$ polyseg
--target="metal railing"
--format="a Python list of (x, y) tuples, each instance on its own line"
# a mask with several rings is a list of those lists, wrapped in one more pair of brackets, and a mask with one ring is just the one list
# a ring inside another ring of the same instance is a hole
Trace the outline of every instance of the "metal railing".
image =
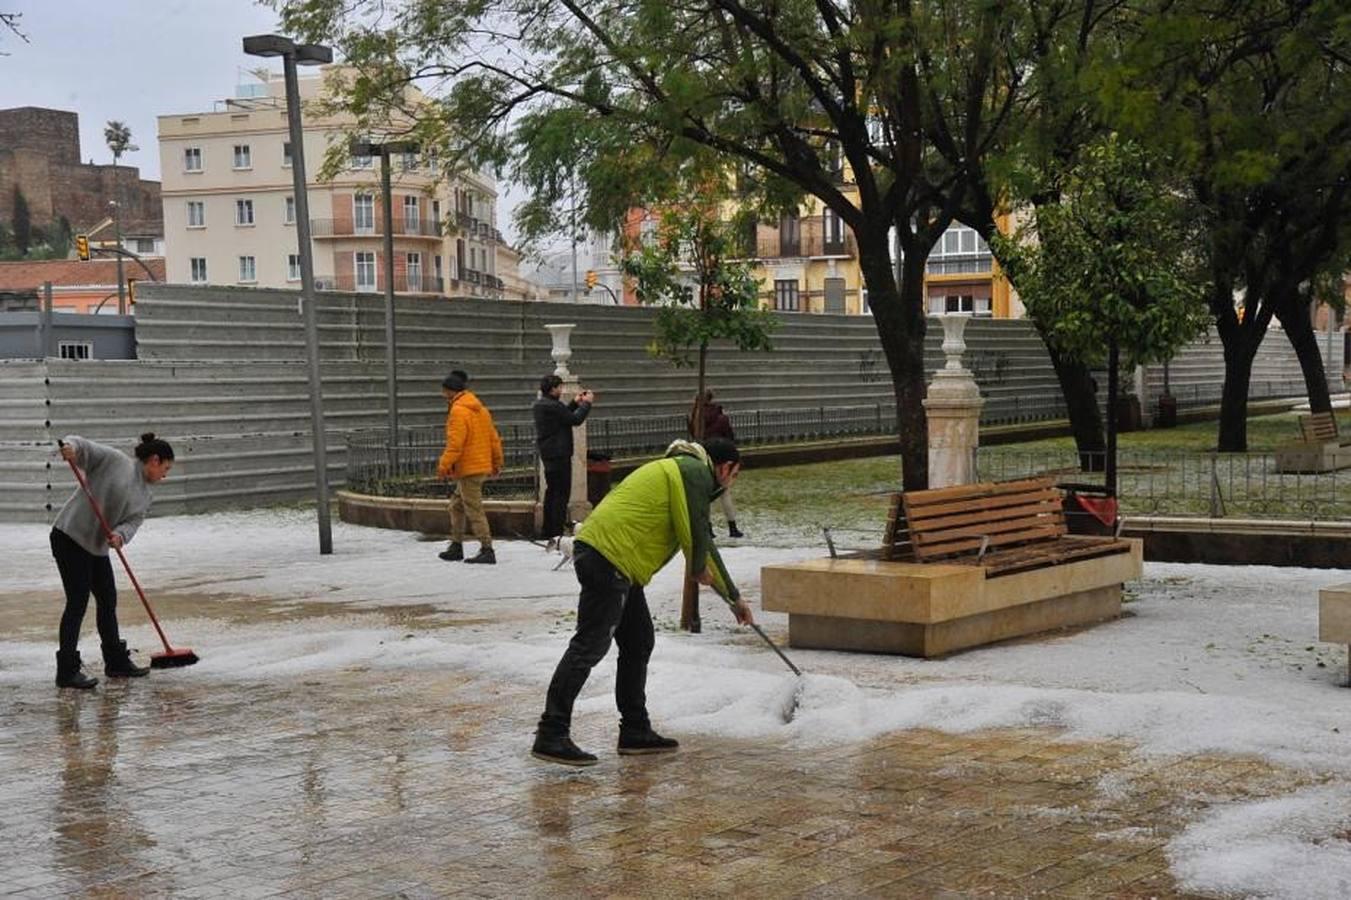
[[(443, 426), (400, 429), (397, 442), (391, 446), (386, 429), (352, 432), (347, 437), (347, 464), (346, 483), (349, 490), (372, 495), (423, 498), (448, 498), (452, 486), (436, 477), (437, 464), (445, 447), (445, 432)], [(538, 488), (534, 431), (532, 426), (507, 425), (498, 427), (504, 447), (504, 468), (500, 475), (485, 482), (483, 492), (485, 497), (498, 500), (536, 498)]]
[[(1145, 451), (1123, 450), (1118, 453), (1118, 498), (1123, 515), (1149, 515), (1308, 520), (1351, 520), (1351, 469), (1333, 472), (1311, 473), (1280, 472), (1273, 453), (1230, 453), (1152, 450)], [(1052, 475), (1062, 484), (1102, 486), (1105, 455), (1088, 453), (1083, 467), (1074, 448), (1037, 450), (995, 447), (977, 450), (977, 473), (980, 480), (1006, 480), (1037, 475)]]
[[(314, 238), (383, 236), (383, 220), (378, 215), (372, 223), (358, 222), (352, 219), (311, 219), (311, 229)], [(436, 238), (442, 237), (442, 229), (440, 224), (434, 220), (420, 218), (413, 220), (396, 216), (392, 223), (392, 233), (397, 236), (410, 236)]]

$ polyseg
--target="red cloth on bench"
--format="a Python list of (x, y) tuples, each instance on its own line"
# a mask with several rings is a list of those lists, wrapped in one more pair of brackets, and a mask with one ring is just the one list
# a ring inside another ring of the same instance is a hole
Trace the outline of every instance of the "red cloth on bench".
[(1115, 523), (1118, 513), (1118, 500), (1114, 497), (1105, 497), (1099, 498), (1077, 495), (1075, 499), (1080, 503), (1085, 510), (1107, 526), (1111, 526)]

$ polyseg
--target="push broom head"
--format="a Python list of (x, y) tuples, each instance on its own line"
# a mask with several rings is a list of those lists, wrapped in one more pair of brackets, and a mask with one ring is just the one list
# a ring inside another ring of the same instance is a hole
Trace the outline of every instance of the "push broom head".
[(183, 648), (175, 648), (162, 653), (152, 655), (150, 662), (152, 668), (161, 669), (191, 666), (199, 662), (199, 657), (191, 649)]

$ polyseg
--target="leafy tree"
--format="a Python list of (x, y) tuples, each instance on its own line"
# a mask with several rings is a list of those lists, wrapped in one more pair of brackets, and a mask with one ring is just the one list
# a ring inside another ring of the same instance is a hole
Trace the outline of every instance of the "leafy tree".
[(1223, 451), (1246, 450), (1246, 412), (1253, 359), (1273, 317), (1280, 320), (1300, 359), (1314, 410), (1330, 409), (1325, 377), (1309, 319), (1314, 291), (1340, 276), (1351, 254), (1351, 32), (1343, 3), (1327, 0), (1287, 3), (1276, 0), (1187, 0), (1168, 20), (1141, 23), (1145, 37), (1134, 45), (1130, 69), (1111, 87), (1116, 121), (1175, 159), (1199, 210), (1202, 230), (1198, 251), (1206, 267), (1207, 303), (1224, 347), (1225, 367), (1218, 446)]
[[(341, 107), (355, 118), (354, 132), (376, 130), (398, 112), (423, 144), (464, 165), (502, 167), (536, 192), (521, 221), (527, 236), (554, 223), (564, 150), (577, 153), (566, 166), (583, 182), (585, 225), (608, 229), (640, 197), (697, 155), (711, 151), (747, 176), (747, 203), (788, 210), (810, 194), (839, 217), (856, 235), (863, 277), (896, 394), (904, 486), (917, 489), (927, 484), (927, 433), (923, 409), (924, 272), (929, 251), (965, 204), (968, 184), (934, 143), (947, 140), (969, 158), (980, 154), (1007, 125), (1025, 78), (1026, 49), (1046, 36), (1037, 11), (1067, 4), (1038, 0), (1029, 5), (946, 0), (923, 4), (842, 3), (837, 0), (693, 0), (679, 5), (626, 0), (587, 4), (570, 0), (357, 0), (278, 0), (284, 27), (308, 40), (336, 44), (359, 73), (341, 86)], [(442, 87), (440, 102), (413, 106), (405, 89), (416, 82)], [(841, 161), (857, 189), (840, 186)], [(892, 267), (893, 232), (899, 263)]]
[[(632, 279), (640, 302), (657, 305), (656, 336), (648, 349), (652, 354), (672, 361), (677, 366), (698, 365), (697, 388), (691, 423), (696, 440), (703, 437), (706, 361), (709, 344), (716, 340), (730, 341), (739, 351), (771, 350), (771, 335), (776, 323), (771, 313), (758, 309), (759, 283), (748, 264), (737, 260), (740, 242), (737, 225), (720, 218), (716, 204), (671, 202), (658, 208), (659, 225), (652, 241), (626, 247), (622, 270)], [(698, 583), (686, 576), (682, 601), (681, 628), (697, 632), (701, 630), (698, 603)]]
[[(1191, 209), (1168, 168), (1137, 145), (1110, 137), (1084, 149), (1073, 169), (1059, 179), (1059, 199), (1038, 204), (1030, 221), (1010, 238), (995, 236), (999, 255), (1016, 275), (1029, 315), (1044, 326), (1049, 343), (1085, 366), (1107, 366), (1112, 398), (1122, 363), (1129, 367), (1167, 359), (1206, 328), (1209, 318), (1202, 301), (1206, 293), (1192, 257)], [(1109, 428), (1105, 456), (1109, 489), (1115, 490), (1115, 429)]]
[(26, 198), (17, 184), (13, 188), (12, 204), (13, 208), (12, 228), (13, 242), (18, 254), (21, 258), (27, 255), (33, 242), (33, 228), (30, 210)]

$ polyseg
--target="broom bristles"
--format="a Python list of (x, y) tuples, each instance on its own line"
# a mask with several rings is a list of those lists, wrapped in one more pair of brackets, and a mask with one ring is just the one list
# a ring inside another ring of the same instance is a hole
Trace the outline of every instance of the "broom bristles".
[(184, 667), (193, 665), (201, 660), (191, 649), (181, 648), (167, 653), (153, 655), (150, 662), (152, 668), (165, 668)]

